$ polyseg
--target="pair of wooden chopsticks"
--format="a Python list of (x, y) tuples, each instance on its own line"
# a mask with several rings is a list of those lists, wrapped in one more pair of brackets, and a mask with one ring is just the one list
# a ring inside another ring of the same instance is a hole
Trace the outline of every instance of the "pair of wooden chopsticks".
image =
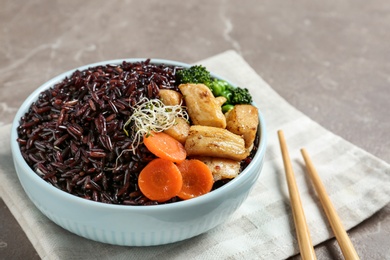
[[(291, 204), (294, 222), (296, 228), (296, 232), (301, 254), (303, 259), (317, 259), (315, 254), (306, 220), (295, 179), (284, 135), (282, 130), (278, 130), (278, 135), (283, 159), (286, 176)], [(305, 149), (300, 149), (305, 162), (307, 170), (311, 179), (326, 215), (335, 236), (338, 242), (345, 259), (360, 259), (354, 247), (347, 234), (335, 209), (315, 168)]]

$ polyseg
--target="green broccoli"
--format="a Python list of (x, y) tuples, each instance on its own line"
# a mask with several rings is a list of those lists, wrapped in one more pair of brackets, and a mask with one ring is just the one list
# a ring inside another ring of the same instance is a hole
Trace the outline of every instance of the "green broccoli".
[(227, 100), (222, 107), (222, 111), (225, 113), (232, 109), (236, 104), (250, 104), (252, 101), (252, 97), (249, 92), (247, 88), (234, 87), (224, 80), (212, 78), (209, 71), (201, 65), (196, 65), (187, 69), (179, 70), (176, 74), (177, 84), (188, 83), (192, 83), (196, 84), (200, 83), (204, 84), (209, 87), (215, 97), (224, 96)]
[(205, 84), (206, 86), (210, 86), (209, 85), (212, 80), (210, 74), (210, 73), (204, 66), (200, 65), (195, 65), (191, 67), (190, 68), (177, 71), (176, 76), (176, 80), (177, 80), (179, 84), (190, 83), (198, 84), (199, 83)]
[(234, 104), (248, 104), (252, 103), (252, 97), (250, 94), (248, 89), (246, 88), (241, 88), (237, 87), (232, 90), (232, 94), (231, 103)]
[(224, 96), (227, 100), (224, 105), (223, 110), (227, 111), (233, 108), (234, 105), (239, 104), (250, 104), (252, 101), (252, 97), (249, 92), (249, 90), (245, 88), (235, 87), (231, 86), (228, 82), (224, 81), (225, 80), (214, 79), (209, 86), (209, 87), (212, 91), (215, 97), (222, 96)]

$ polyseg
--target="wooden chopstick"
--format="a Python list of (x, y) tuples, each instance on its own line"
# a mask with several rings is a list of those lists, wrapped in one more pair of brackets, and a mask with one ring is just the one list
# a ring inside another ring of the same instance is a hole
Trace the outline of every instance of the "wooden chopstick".
[(306, 218), (303, 210), (301, 201), (294, 175), (285, 139), (282, 130), (279, 130), (278, 133), (281, 150), (283, 159), (286, 176), (289, 192), (290, 199), (292, 210), (294, 222), (296, 229), (296, 233), (302, 259), (316, 259), (316, 257), (309, 230), (306, 222)]
[(319, 176), (306, 150), (301, 148), (301, 152), (305, 162), (307, 170), (314, 186), (321, 203), (329, 222), (335, 236), (338, 242), (345, 259), (360, 259), (349, 237), (346, 232), (338, 215), (333, 205)]

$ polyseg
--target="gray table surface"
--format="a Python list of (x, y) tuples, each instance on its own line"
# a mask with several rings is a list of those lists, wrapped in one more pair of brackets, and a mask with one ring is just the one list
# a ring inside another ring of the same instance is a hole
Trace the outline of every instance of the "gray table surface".
[[(229, 1), (225, 0), (205, 1), (154, 0), (148, 1), (21, 1), (1, 0), (0, 16), (0, 125), (10, 124), (19, 105), (36, 87), (57, 74), (81, 65), (103, 60), (134, 57), (149, 57), (169, 59), (192, 63), (230, 49), (236, 50), (277, 92), (297, 108), (328, 129), (385, 161), (390, 162), (390, 139), (388, 134), (390, 129), (390, 2), (386, 0), (344, 0), (314, 1), (308, 0), (286, 1), (281, 0), (269, 1)], [(351, 239), (362, 259), (390, 259), (390, 203), (385, 208), (350, 231)], [(39, 259), (38, 255), (5, 205), (0, 198), (0, 259)], [(337, 242), (333, 239), (315, 247), (318, 259), (338, 259), (342, 258)], [(300, 259), (299, 254), (292, 259)]]

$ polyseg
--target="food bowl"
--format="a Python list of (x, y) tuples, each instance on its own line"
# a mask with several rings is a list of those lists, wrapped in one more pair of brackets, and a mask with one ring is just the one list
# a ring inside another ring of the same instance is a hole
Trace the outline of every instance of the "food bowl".
[[(34, 91), (23, 103), (17, 113), (13, 122), (11, 137), (11, 147), (15, 168), (20, 182), (29, 198), (41, 212), (58, 225), (69, 231), (85, 238), (114, 245), (135, 246), (149, 246), (166, 244), (188, 239), (208, 231), (227, 220), (241, 205), (248, 196), (259, 177), (264, 159), (266, 147), (266, 134), (264, 118), (259, 110), (259, 125), (258, 130), (259, 142), (257, 151), (249, 165), (234, 179), (222, 186), (202, 196), (187, 200), (168, 204), (145, 206), (116, 205), (92, 201), (64, 192), (45, 181), (32, 170), (23, 157), (17, 140), (18, 136), (17, 130), (21, 118), (29, 109), (32, 103), (37, 100), (41, 92), (48, 89), (65, 78), (70, 76), (76, 70), (82, 70), (100, 65), (115, 64), (120, 64), (125, 60), (111, 60), (87, 65), (64, 73), (48, 81)], [(180, 66), (188, 69), (190, 65), (178, 62), (166, 60), (152, 59), (150, 63)], [(142, 61), (146, 59), (126, 59), (125, 62), (134, 62)], [(222, 78), (212, 73), (211, 75), (216, 78)]]

